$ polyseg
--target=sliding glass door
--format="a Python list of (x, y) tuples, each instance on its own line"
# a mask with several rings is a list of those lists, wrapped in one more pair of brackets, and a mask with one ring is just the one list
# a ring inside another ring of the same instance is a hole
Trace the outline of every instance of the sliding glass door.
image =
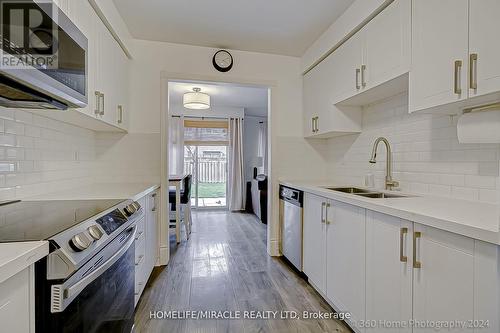
[(185, 145), (185, 171), (193, 175), (193, 189), (191, 201), (192, 206), (196, 208), (225, 208), (227, 204), (226, 202), (227, 186), (227, 146), (217, 145)]

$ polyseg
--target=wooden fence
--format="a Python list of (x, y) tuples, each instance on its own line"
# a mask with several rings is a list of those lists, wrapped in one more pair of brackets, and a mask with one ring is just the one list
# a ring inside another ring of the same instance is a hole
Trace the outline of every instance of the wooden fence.
[(227, 180), (227, 163), (226, 159), (202, 158), (198, 158), (198, 173), (195, 173), (195, 165), (194, 161), (185, 160), (184, 167), (184, 172), (191, 174), (196, 175), (199, 183), (225, 183)]

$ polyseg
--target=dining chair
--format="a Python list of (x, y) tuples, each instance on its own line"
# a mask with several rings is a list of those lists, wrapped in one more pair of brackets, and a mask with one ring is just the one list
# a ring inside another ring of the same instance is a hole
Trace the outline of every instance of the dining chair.
[[(169, 201), (171, 209), (170, 212), (174, 212), (178, 209), (180, 209), (181, 217), (181, 224), (184, 224), (187, 239), (189, 239), (191, 232), (192, 223), (191, 204), (192, 175), (187, 175), (183, 180), (183, 182), (180, 194), (180, 201), (181, 207), (177, 208), (176, 205), (176, 190), (169, 190)], [(170, 216), (170, 226), (176, 226), (175, 217), (172, 219)]]

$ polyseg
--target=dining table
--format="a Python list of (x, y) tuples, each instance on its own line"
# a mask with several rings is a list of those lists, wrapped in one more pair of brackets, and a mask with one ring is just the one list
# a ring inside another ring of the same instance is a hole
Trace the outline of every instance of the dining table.
[(182, 184), (184, 180), (187, 176), (187, 174), (172, 174), (170, 175), (169, 176), (169, 186), (171, 187), (175, 187), (176, 208), (175, 215), (175, 224), (176, 242), (179, 243), (181, 238), (180, 231), (180, 222), (181, 224), (180, 215), (180, 208), (181, 190)]

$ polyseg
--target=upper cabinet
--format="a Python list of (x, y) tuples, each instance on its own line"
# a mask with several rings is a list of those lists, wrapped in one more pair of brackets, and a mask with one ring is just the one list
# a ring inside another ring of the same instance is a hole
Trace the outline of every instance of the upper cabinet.
[(410, 64), (411, 32), (411, 11), (410, 0), (396, 0), (371, 20), (367, 24), (337, 49), (332, 53), (342, 58), (341, 65), (335, 70), (335, 76), (337, 83), (333, 101), (337, 105), (362, 106), (396, 94), (407, 89), (407, 80), (398, 81), (396, 85), (390, 81), (408, 73)]
[(410, 112), (429, 108), (435, 106), (467, 99), (468, 41), (468, 0), (442, 0), (434, 2), (430, 5), (429, 1), (419, 0), (413, 0), (413, 10), (412, 33), (413, 37), (412, 48), (412, 66), (410, 76)]
[(470, 68), (469, 81), (469, 96), (473, 97), (500, 91), (500, 43), (498, 43), (498, 32), (500, 32), (500, 21), (497, 14), (500, 13), (500, 0), (470, 0), (469, 5), (469, 64)]
[(369, 89), (380, 85), (408, 72), (410, 67), (411, 39), (411, 9), (410, 0), (396, 0), (380, 13), (371, 20), (363, 29), (361, 33), (364, 34), (364, 46), (363, 65), (365, 65), (365, 77), (362, 82), (364, 85), (363, 89)]
[(490, 101), (488, 94), (500, 92), (500, 45), (496, 41), (500, 25), (496, 16), (500, 9), (500, 0), (444, 0), (436, 2), (431, 6), (425, 0), (413, 0), (412, 47), (412, 67), (410, 75), (410, 112), (424, 110), (459, 102), (459, 106), (468, 106)]
[(70, 109), (64, 112), (49, 110), (34, 110), (33, 113), (43, 114), (44, 116), (97, 131), (127, 132), (129, 122), (127, 114), (129, 95), (128, 91), (129, 59), (115, 38), (99, 16), (88, 0), (52, 0), (62, 10), (83, 33), (87, 38), (88, 42), (87, 63), (87, 87), (88, 105), (83, 108)]
[(410, 30), (411, 13), (410, 0), (396, 0), (375, 17), (364, 27), (344, 42), (322, 61), (312, 69), (304, 75), (303, 87), (304, 109), (304, 137), (317, 138), (327, 138), (336, 136), (361, 132), (361, 106), (396, 94), (407, 89), (407, 81), (393, 81), (409, 72), (410, 54)]

